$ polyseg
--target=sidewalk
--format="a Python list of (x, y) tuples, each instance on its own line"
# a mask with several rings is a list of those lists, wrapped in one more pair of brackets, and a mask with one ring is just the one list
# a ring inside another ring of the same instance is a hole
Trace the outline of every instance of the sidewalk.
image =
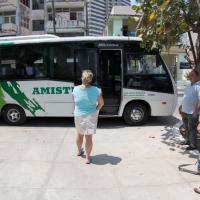
[(183, 147), (179, 146), (174, 138), (175, 132), (170, 125), (178, 121), (176, 118), (169, 118), (155, 119), (149, 122), (148, 126), (138, 127), (125, 127), (123, 123), (118, 120), (107, 119), (100, 120), (98, 132), (94, 137), (94, 147), (92, 155), (92, 164), (86, 166), (84, 158), (76, 157), (76, 148), (74, 143), (75, 137), (75, 130), (73, 126), (72, 120), (66, 125), (61, 126), (56, 122), (52, 125), (50, 120), (50, 125), (38, 127), (11, 127), (1, 126), (0, 139), (0, 200), (112, 200), (198, 200), (200, 196), (192, 191), (194, 186), (200, 186), (200, 177), (183, 172), (178, 172), (178, 165), (182, 164), (195, 162), (195, 155), (189, 154)]

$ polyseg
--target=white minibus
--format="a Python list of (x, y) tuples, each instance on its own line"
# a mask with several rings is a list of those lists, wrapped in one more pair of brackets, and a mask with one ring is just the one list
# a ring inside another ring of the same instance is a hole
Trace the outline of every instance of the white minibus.
[(101, 88), (105, 103), (100, 113), (101, 117), (123, 117), (126, 123), (130, 125), (140, 125), (146, 122), (150, 116), (167, 116), (172, 115), (176, 107), (177, 97), (176, 85), (170, 73), (162, 59), (158, 51), (148, 51), (140, 47), (141, 39), (137, 37), (80, 37), (60, 37), (49, 35), (41, 36), (24, 36), (0, 38), (0, 111), (3, 118), (9, 125), (19, 125), (25, 122), (27, 117), (73, 117), (74, 104), (72, 96), (73, 87), (81, 83), (80, 79), (82, 70), (89, 69), (93, 71), (94, 75), (94, 80), (93, 84)]

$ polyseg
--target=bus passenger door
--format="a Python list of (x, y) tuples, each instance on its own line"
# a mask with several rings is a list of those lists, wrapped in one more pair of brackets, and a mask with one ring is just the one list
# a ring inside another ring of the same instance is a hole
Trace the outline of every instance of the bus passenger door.
[(105, 50), (103, 49), (99, 51), (99, 63), (98, 72), (97, 70), (98, 75), (97, 77), (98, 83), (101, 87), (104, 100), (104, 105), (100, 113), (102, 115), (117, 115), (118, 113), (121, 100), (122, 79), (121, 71), (122, 57), (122, 51), (120, 50)]

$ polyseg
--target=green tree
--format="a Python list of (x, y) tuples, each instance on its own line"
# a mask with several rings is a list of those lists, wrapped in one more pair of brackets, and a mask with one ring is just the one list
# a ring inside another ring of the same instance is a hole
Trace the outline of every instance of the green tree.
[[(194, 67), (200, 71), (200, 0), (138, 0), (139, 4), (132, 7), (137, 12), (142, 12), (142, 17), (139, 23), (139, 27), (138, 31), (139, 35), (143, 38), (143, 45), (150, 48), (157, 48), (161, 49), (164, 47), (168, 49), (172, 46), (176, 44), (183, 44), (181, 40), (183, 33), (187, 33), (190, 41), (190, 45), (189, 49), (192, 53), (194, 60)], [(191, 36), (191, 32), (196, 33), (197, 37), (196, 44), (193, 43)], [(186, 51), (189, 48), (185, 46)]]

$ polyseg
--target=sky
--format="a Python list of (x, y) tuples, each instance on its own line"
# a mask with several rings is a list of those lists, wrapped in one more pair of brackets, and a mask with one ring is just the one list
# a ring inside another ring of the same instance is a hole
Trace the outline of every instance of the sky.
[(131, 0), (131, 5), (135, 4), (135, 0)]

